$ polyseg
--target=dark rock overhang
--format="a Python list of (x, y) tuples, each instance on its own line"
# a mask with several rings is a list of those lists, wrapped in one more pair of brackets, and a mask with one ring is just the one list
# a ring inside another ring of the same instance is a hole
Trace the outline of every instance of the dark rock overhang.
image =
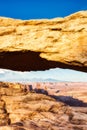
[(65, 64), (60, 62), (50, 61), (47, 60), (42, 58), (39, 56), (40, 54), (39, 52), (27, 51), (21, 52), (23, 51), (17, 52), (18, 51), (14, 52), (0, 52), (0, 68), (9, 69), (17, 71), (34, 71), (45, 70), (58, 67), (60, 68), (69, 69), (79, 70), (80, 71), (87, 72), (87, 67), (83, 67), (70, 65)]

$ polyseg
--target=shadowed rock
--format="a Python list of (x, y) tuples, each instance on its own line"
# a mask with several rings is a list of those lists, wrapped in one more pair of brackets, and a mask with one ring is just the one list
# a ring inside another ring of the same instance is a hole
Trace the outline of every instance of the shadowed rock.
[(39, 54), (41, 53), (37, 52), (29, 51), (24, 52), (20, 51), (22, 52), (1, 52), (0, 55), (0, 68), (12, 69), (13, 70), (24, 71), (39, 70), (44, 70), (52, 68), (60, 67), (61, 68), (68, 68), (82, 71), (87, 72), (87, 67), (83, 67), (77, 66), (69, 65), (59, 62), (53, 61), (49, 61), (40, 57)]

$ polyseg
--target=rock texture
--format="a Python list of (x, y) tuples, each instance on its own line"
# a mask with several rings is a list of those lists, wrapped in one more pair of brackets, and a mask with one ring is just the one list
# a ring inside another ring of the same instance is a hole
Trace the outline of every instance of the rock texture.
[[(0, 67), (4, 68), (8, 68), (16, 70), (41, 70), (56, 67), (69, 67), (67, 68), (71, 67), (64, 64), (72, 65), (71, 68), (73, 68), (73, 66), (78, 66), (79, 69), (83, 68), (86, 72), (87, 70), (87, 11), (81, 11), (64, 18), (57, 18), (49, 20), (48, 19), (34, 20), (24, 20), (26, 21), (7, 18), (0, 17)], [(15, 61), (15, 66), (14, 64)]]
[[(57, 96), (57, 100), (51, 95), (47, 95), (39, 93), (35, 93), (35, 91), (29, 92), (29, 90), (24, 88), (28, 87), (21, 84), (17, 84), (7, 83), (0, 82), (0, 130), (86, 130), (87, 128), (87, 106), (83, 107), (79, 105), (80, 106), (75, 107), (74, 105), (70, 106), (64, 103), (63, 104), (63, 99), (60, 101), (58, 101), (58, 97)], [(40, 93), (39, 88), (38, 86), (37, 89)]]

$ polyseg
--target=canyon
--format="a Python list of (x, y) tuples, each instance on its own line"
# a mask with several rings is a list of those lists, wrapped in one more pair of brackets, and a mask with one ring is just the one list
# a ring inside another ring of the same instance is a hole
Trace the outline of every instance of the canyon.
[[(87, 11), (80, 11), (64, 18), (56, 18), (48, 20), (49, 19), (31, 20), (23, 20), (1, 17), (0, 18), (0, 68), (15, 70), (20, 71), (28, 71), (45, 70), (58, 67), (63, 68), (68, 68), (85, 72), (87, 72)], [(79, 83), (67, 82), (57, 83), (59, 82), (51, 83), (31, 83), (33, 82), (25, 83), (18, 83), (0, 82), (0, 130), (87, 130), (87, 83)]]
[(87, 83), (38, 83), (28, 83), (26, 84), (14, 83), (0, 82), (0, 130), (70, 130), (86, 130), (87, 128)]

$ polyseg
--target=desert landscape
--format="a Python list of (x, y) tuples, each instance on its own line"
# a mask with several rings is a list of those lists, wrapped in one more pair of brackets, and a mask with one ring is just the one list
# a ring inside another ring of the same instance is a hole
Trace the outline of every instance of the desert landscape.
[(38, 83), (33, 83), (31, 82), (26, 84), (14, 83), (0, 82), (0, 130), (70, 130), (86, 130), (87, 128), (87, 83), (64, 82), (60, 83), (52, 83), (48, 82)]
[[(37, 20), (24, 20), (8, 18), (4, 17), (0, 17), (0, 68), (4, 69), (8, 69), (16, 71), (38, 71), (47, 70), (55, 68), (59, 68), (76, 70), (87, 73), (87, 11), (80, 11), (64, 18), (45, 19)], [(2, 81), (0, 83), (0, 130), (87, 130), (87, 81), (85, 77), (85, 81), (81, 82), (40, 82), (14, 83)], [(2, 71), (1, 75), (5, 78), (5, 73)], [(11, 78), (12, 74), (10, 74), (9, 79)], [(81, 77), (81, 74), (77, 76)], [(60, 78), (63, 75), (61, 74)]]

